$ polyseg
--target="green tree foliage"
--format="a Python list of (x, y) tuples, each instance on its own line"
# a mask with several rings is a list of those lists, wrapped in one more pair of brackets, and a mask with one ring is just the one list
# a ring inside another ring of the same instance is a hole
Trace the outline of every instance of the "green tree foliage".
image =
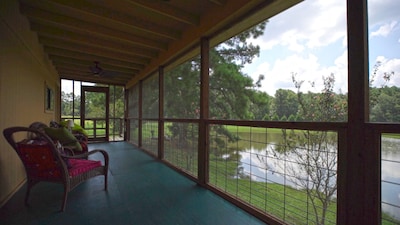
[(304, 81), (300, 81), (296, 80), (296, 75), (293, 73), (292, 77), (294, 84), (298, 91), (297, 96), (298, 102), (300, 107), (299, 114), (300, 120), (305, 121), (312, 121), (316, 122), (320, 121), (329, 122), (338, 122), (347, 120), (347, 95), (339, 94), (335, 93), (333, 90), (335, 82), (335, 78), (334, 73), (322, 78), (324, 83), (324, 87), (321, 93), (315, 93), (309, 92), (305, 94), (300, 91), (302, 85)]
[(185, 62), (171, 70), (165, 73), (164, 78), (164, 84), (165, 88), (164, 97), (164, 117), (169, 118), (175, 118), (194, 119), (199, 118), (200, 96), (200, 81), (199, 58), (197, 57), (193, 59)]
[(400, 122), (400, 88), (395, 86), (389, 87), (386, 86), (381, 88), (370, 88), (370, 120), (373, 122)]
[(382, 73), (382, 78), (384, 82), (380, 87), (373, 87), (373, 85), (382, 65), (381, 61), (377, 61), (373, 68), (372, 72), (370, 76), (370, 80), (369, 84), (370, 86), (369, 93), (370, 99), (369, 103), (370, 111), (370, 121), (375, 122), (400, 122), (400, 88), (395, 86), (388, 87), (389, 81), (396, 75), (394, 71)]
[(290, 115), (296, 115), (298, 110), (299, 104), (296, 93), (290, 90), (280, 89), (278, 89), (275, 93), (274, 106), (274, 110), (278, 117), (281, 118), (285, 117), (285, 121)]
[[(165, 73), (164, 78), (165, 91), (164, 94), (164, 117), (167, 118), (192, 119), (198, 119), (201, 111), (199, 110), (200, 104), (200, 89), (199, 85), (200, 81), (199, 58), (197, 57), (185, 62), (171, 70)], [(181, 157), (186, 159), (184, 167), (188, 170), (194, 162), (193, 162), (196, 151), (191, 147), (197, 142), (198, 136), (197, 132), (198, 130), (194, 124), (181, 122), (173, 122), (166, 126), (170, 140), (176, 148), (181, 149), (185, 154)], [(178, 165), (184, 162), (178, 162), (177, 161)]]
[(117, 118), (124, 118), (125, 108), (124, 98), (125, 94), (125, 89), (121, 86), (111, 86), (110, 89), (110, 117)]
[(73, 115), (79, 117), (80, 115), (80, 95), (77, 95), (73, 96), (73, 93), (65, 93), (63, 90), (61, 93), (61, 113), (62, 117), (72, 117)]
[(142, 97), (142, 114), (143, 118), (158, 118), (159, 114), (158, 115), (159, 109), (159, 87), (158, 76), (151, 76), (144, 81), (143, 80)]
[[(252, 37), (257, 37), (263, 33), (265, 27), (265, 23), (260, 24), (228, 40), (214, 48), (210, 49), (210, 60), (209, 113), (211, 118), (226, 119), (261, 119), (265, 114), (269, 112), (269, 103), (270, 99), (268, 95), (254, 90), (263, 78), (262, 74), (257, 82), (254, 83), (252, 78), (245, 75), (241, 72), (243, 65), (251, 62), (259, 54), (259, 47), (245, 41)], [(165, 73), (164, 78), (165, 91), (164, 96), (164, 114), (165, 118), (195, 119), (199, 118), (200, 108), (200, 57), (196, 57), (187, 61)], [(197, 141), (197, 136), (193, 134), (192, 123), (178, 123), (174, 122), (167, 126), (172, 140), (177, 147), (192, 146), (193, 141)], [(220, 139), (218, 135), (228, 137), (228, 141), (235, 141), (238, 139), (222, 126), (212, 126), (210, 131), (219, 134), (211, 137), (211, 142), (222, 148), (226, 144), (224, 140)], [(192, 160), (191, 154), (195, 154), (188, 148), (182, 148), (185, 152), (187, 158)]]
[[(322, 225), (326, 223), (327, 208), (331, 205), (337, 189), (336, 175), (337, 163), (337, 135), (324, 131), (308, 131), (310, 130), (299, 131), (291, 130), (289, 131), (282, 129), (283, 141), (277, 151), (285, 158), (290, 157), (294, 160), (294, 164), (288, 164), (285, 169), (289, 175), (289, 179), (298, 187), (306, 192), (309, 200), (312, 204), (313, 214), (315, 218), (315, 224)], [(300, 115), (304, 120), (311, 121), (342, 121), (346, 119), (347, 113), (347, 102), (344, 97), (333, 92), (335, 78), (333, 74), (327, 77), (323, 77), (324, 87), (321, 93), (312, 93), (304, 94), (300, 91), (303, 81), (298, 81), (293, 74), (293, 81), (298, 91), (297, 96), (300, 107)]]
[(249, 108), (251, 115), (252, 116), (250, 116), (252, 120), (268, 120), (269, 116), (267, 115), (269, 115), (271, 111), (270, 107), (273, 100), (273, 98), (266, 93), (261, 91), (254, 90), (252, 93), (253, 96), (250, 97), (251, 100)]
[(106, 104), (106, 94), (104, 93), (91, 92), (87, 92), (85, 98), (85, 117), (90, 118), (105, 118), (106, 107), (105, 102)]

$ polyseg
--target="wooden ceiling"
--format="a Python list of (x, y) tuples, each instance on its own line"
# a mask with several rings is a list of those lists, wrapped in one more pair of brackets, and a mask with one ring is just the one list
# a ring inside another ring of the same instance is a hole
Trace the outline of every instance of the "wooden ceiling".
[[(249, 20), (254, 24), (271, 16), (266, 13), (257, 13), (262, 8), (275, 4), (274, 9), (269, 11), (274, 14), (286, 7), (276, 3), (285, 1), (261, 0), (20, 0), (20, 12), (28, 18), (32, 32), (36, 32), (40, 43), (61, 78), (92, 82), (122, 85), (132, 84), (158, 69), (158, 66), (166, 63), (178, 54), (199, 41), (202, 36), (213, 35), (217, 32), (226, 36), (232, 35), (236, 32), (229, 31), (234, 23), (241, 23), (246, 16), (258, 15), (256, 19)], [(242, 30), (252, 25), (248, 22), (246, 26), (241, 25)], [(220, 37), (225, 39), (230, 37)]]

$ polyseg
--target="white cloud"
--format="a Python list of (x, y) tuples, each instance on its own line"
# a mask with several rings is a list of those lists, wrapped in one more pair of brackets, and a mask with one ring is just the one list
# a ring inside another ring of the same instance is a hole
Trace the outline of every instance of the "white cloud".
[(321, 0), (315, 1), (305, 1), (270, 19), (266, 27), (264, 38), (255, 42), (263, 49), (270, 49), (273, 47), (278, 45), (286, 47), (292, 51), (301, 52), (306, 48), (316, 48), (325, 46), (337, 41), (346, 37), (346, 1), (342, 0)]
[(373, 32), (371, 32), (371, 36), (381, 36), (386, 37), (392, 32), (394, 28), (397, 24), (397, 21), (391, 21), (393, 22), (382, 24), (384, 25), (380, 26), (378, 30)]
[[(336, 91), (347, 92), (347, 50), (335, 60), (335, 65), (327, 67), (321, 66), (316, 55), (310, 54), (304, 56), (296, 54), (291, 55), (285, 58), (276, 60), (273, 64), (266, 62), (260, 64), (252, 75), (254, 78), (260, 74), (266, 75), (262, 85), (261, 91), (262, 90), (273, 96), (277, 88), (286, 89), (297, 91), (292, 80), (292, 75), (295, 74), (298, 81), (304, 81), (300, 91), (305, 92), (311, 91), (314, 92), (320, 92), (323, 87), (323, 77), (327, 77), (331, 74), (335, 74), (335, 86), (338, 87)], [(314, 86), (311, 85), (312, 82)]]
[[(250, 67), (243, 70), (256, 80), (260, 74), (266, 75), (261, 89), (273, 96), (278, 88), (289, 89), (296, 91), (291, 77), (292, 73), (297, 73), (297, 79), (305, 81), (302, 87), (302, 91), (321, 91), (323, 87), (323, 78), (333, 73), (335, 77), (335, 90), (347, 94), (347, 55), (346, 0), (310, 0), (301, 2), (297, 5), (270, 19), (266, 27), (265, 34), (257, 40), (253, 40), (254, 44), (259, 45), (261, 50), (260, 58), (256, 59)], [(375, 36), (374, 40), (378, 40), (379, 46), (370, 46), (370, 51), (375, 55), (383, 55), (387, 57), (380, 58), (381, 64), (379, 78), (377, 77), (375, 85), (382, 85), (384, 81), (382, 77), (384, 72), (395, 72), (394, 76), (387, 85), (393, 85), (400, 86), (400, 56), (394, 44), (398, 47), (400, 32), (399, 24), (400, 18), (400, 0), (368, 0), (369, 14), (369, 24), (371, 36)], [(391, 42), (379, 39), (393, 33), (392, 38), (398, 36)], [(316, 82), (313, 89), (308, 82)]]
[[(313, 49), (317, 51), (331, 44), (341, 40), (341, 44), (346, 45), (346, 0), (317, 0), (312, 1), (305, 1), (282, 13), (270, 19), (266, 27), (265, 33), (263, 37), (252, 41), (261, 47), (261, 56), (257, 62), (261, 62), (254, 72), (248, 72), (255, 80), (259, 74), (265, 74), (265, 79), (262, 84), (262, 90), (267, 91), (270, 95), (274, 95), (277, 88), (288, 89), (296, 91), (291, 77), (293, 73), (297, 73), (297, 79), (305, 81), (302, 87), (302, 91), (320, 91), (322, 88), (322, 76), (327, 76), (334, 72), (336, 77), (339, 73), (337, 65), (324, 68), (320, 63), (319, 57), (313, 53)], [(264, 62), (265, 58), (262, 54), (283, 54), (282, 52), (277, 52), (276, 47), (281, 49), (287, 54), (278, 56), (274, 59)], [(331, 64), (339, 64), (341, 69), (347, 66), (347, 54)], [(343, 85), (347, 83), (347, 78), (337, 78), (335, 79)], [(310, 82), (315, 82), (315, 87), (310, 86)], [(332, 54), (330, 51), (322, 54)], [(345, 85), (346, 90), (343, 91), (347, 92), (347, 85)]]
[[(377, 61), (381, 62), (381, 66), (379, 68), (375, 78), (375, 81), (373, 82), (373, 86), (378, 87), (380, 87), (384, 85), (391, 86), (400, 86), (400, 59), (396, 58), (392, 59), (388, 59), (383, 56), (379, 56), (378, 58), (377, 56), (376, 63)], [(394, 72), (393, 76), (391, 76), (389, 81), (385, 81), (383, 77), (384, 77), (384, 73), (392, 74), (390, 73)]]
[(370, 27), (375, 27), (380, 26), (388, 21), (398, 21), (400, 18), (399, 9), (400, 11), (400, 1), (396, 0), (368, 0), (368, 20)]

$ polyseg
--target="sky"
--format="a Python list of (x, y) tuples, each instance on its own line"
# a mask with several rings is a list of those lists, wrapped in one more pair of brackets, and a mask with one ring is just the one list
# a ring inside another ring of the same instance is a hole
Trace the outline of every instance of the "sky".
[[(305, 92), (309, 91), (320, 92), (323, 87), (323, 78), (333, 73), (335, 77), (335, 92), (347, 93), (347, 47), (346, 0), (307, 0), (269, 19), (263, 36), (251, 41), (260, 46), (260, 56), (244, 67), (243, 72), (251, 77), (256, 81), (261, 73), (265, 78), (260, 89), (273, 96), (278, 88), (295, 90), (291, 75), (296, 74), (296, 79), (303, 82), (301, 91)], [(369, 44), (370, 69), (380, 60), (381, 64), (376, 77), (373, 86), (380, 87), (384, 85), (400, 87), (400, 0), (368, 0)], [(382, 78), (384, 72), (390, 73), (395, 72), (389, 83), (385, 83)]]

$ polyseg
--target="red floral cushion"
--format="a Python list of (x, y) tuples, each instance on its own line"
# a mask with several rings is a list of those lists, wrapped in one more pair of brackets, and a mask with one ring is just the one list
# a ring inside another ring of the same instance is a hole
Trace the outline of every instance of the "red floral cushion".
[(69, 175), (72, 177), (76, 176), (92, 169), (101, 166), (101, 162), (100, 161), (96, 161), (83, 159), (70, 159), (71, 168), (69, 170)]
[(59, 168), (55, 160), (55, 157), (52, 152), (49, 145), (45, 141), (41, 141), (35, 140), (37, 141), (23, 142), (18, 144), (18, 153), (26, 168), (27, 172), (30, 176), (39, 177), (49, 177), (47, 178), (55, 177), (59, 177)]
[[(52, 179), (56, 179), (61, 177), (61, 172), (60, 168), (57, 163), (49, 145), (44, 141), (40, 141), (36, 140), (34, 141), (27, 141), (18, 143), (18, 153), (26, 168), (28, 175), (32, 177), (45, 178)], [(72, 177), (76, 176), (97, 167), (101, 166), (101, 162), (97, 161), (82, 159), (69, 159), (69, 164), (68, 168), (69, 174)]]

